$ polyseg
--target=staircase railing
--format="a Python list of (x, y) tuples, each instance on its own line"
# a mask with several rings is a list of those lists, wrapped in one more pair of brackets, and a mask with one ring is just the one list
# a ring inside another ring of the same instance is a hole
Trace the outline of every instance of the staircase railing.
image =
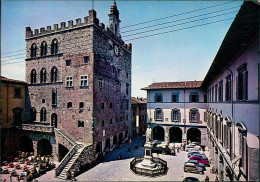
[(57, 131), (61, 136), (62, 134), (63, 138), (64, 138), (73, 146), (78, 144), (67, 134), (62, 130), (60, 129), (56, 129), (55, 127), (55, 131)]

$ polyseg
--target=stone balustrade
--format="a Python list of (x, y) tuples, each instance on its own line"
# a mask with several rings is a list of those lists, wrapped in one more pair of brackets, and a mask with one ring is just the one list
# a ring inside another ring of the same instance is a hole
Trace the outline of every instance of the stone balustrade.
[(41, 125), (31, 124), (22, 124), (22, 129), (25, 130), (31, 131), (42, 132), (46, 132), (50, 133), (54, 132), (54, 127), (50, 126)]

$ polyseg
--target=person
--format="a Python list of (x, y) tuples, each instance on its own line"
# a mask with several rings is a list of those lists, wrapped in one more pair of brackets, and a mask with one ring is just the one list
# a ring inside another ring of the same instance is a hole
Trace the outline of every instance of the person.
[(218, 176), (216, 174), (216, 177), (215, 182), (216, 182), (220, 181), (218, 180)]
[(209, 177), (207, 176), (206, 175), (205, 182), (207, 181), (208, 182), (209, 181)]

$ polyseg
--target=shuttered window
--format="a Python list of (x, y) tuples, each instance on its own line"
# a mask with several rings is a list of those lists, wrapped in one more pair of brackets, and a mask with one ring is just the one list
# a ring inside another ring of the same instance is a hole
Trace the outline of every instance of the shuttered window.
[(247, 100), (248, 78), (248, 73), (246, 69), (247, 69), (246, 64), (245, 64), (241, 66), (236, 70), (238, 71), (238, 75), (236, 79), (237, 87), (237, 100)]

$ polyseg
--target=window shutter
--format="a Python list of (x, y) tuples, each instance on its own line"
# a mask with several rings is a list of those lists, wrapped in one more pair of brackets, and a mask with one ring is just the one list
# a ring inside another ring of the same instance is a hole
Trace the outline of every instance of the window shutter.
[(189, 102), (193, 101), (192, 100), (192, 95), (189, 95)]
[(181, 122), (181, 114), (179, 109), (178, 112), (178, 121)]
[(154, 102), (157, 102), (156, 98), (157, 96), (155, 93), (154, 98)]
[(179, 102), (179, 95), (177, 93), (176, 98), (176, 102)]
[(199, 95), (196, 95), (196, 102), (199, 102)]
[(191, 111), (189, 111), (189, 121), (191, 121)]
[(198, 122), (199, 124), (200, 122), (200, 114), (198, 110), (196, 114), (196, 118)]

